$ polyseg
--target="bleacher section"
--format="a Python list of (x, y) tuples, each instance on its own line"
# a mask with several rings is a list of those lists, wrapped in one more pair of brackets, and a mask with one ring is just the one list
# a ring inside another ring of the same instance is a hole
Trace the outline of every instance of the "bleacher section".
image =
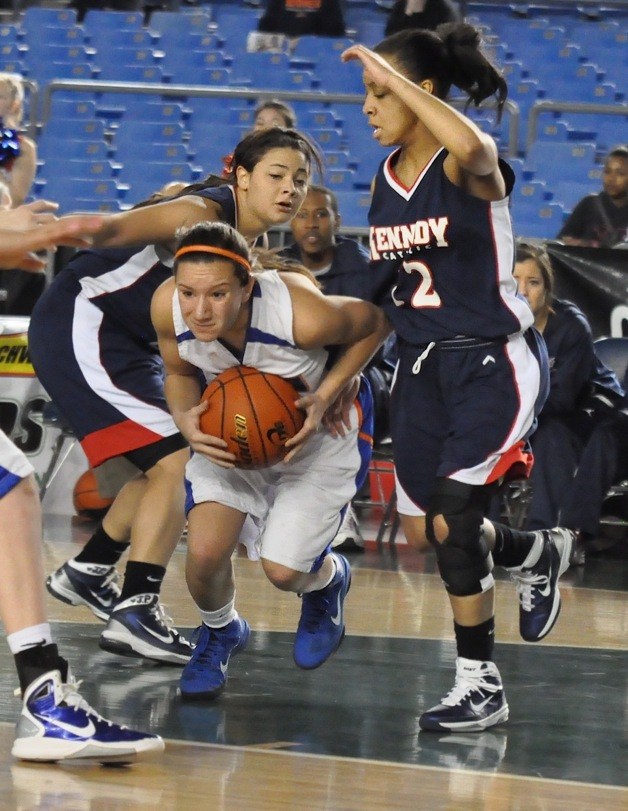
[[(260, 9), (239, 0), (154, 11), (147, 23), (142, 13), (89, 10), (80, 25), (73, 10), (32, 6), (0, 27), (0, 70), (17, 71), (42, 89), (55, 78), (154, 83), (155, 94), (54, 91), (49, 120), (42, 122), (38, 136), (39, 168), (33, 195), (56, 198), (64, 211), (85, 208), (113, 210), (133, 204), (170, 180), (194, 181), (211, 171), (220, 173), (223, 158), (251, 126), (255, 101), (238, 95), (238, 91), (291, 92), (300, 127), (314, 138), (325, 154), (326, 183), (339, 193), (344, 226), (365, 227), (370, 182), (385, 152), (373, 139), (361, 109), (361, 72), (356, 64), (342, 65), (338, 56), (353, 39), (373, 45), (383, 37), (386, 9), (366, 0), (347, 3), (348, 39), (303, 37), (282, 53), (246, 53), (247, 34), (256, 29)], [(486, 50), (503, 70), (520, 119), (518, 144), (512, 153), (508, 116), (498, 127), (491, 108), (471, 112), (475, 121), (495, 137), (501, 152), (513, 163), (519, 182), (513, 198), (513, 217), (518, 235), (550, 238), (556, 235), (565, 216), (584, 194), (600, 190), (601, 158), (615, 144), (628, 142), (627, 72), (628, 12), (615, 8), (601, 9), (596, 17), (574, 6), (514, 5), (472, 1), (467, 6), (468, 19), (482, 29)], [(230, 88), (230, 98), (199, 98), (190, 93), (174, 98), (159, 92), (160, 84)], [(543, 109), (530, 141), (531, 110), (540, 102), (572, 102), (584, 109)], [(354, 94), (355, 102), (332, 103), (326, 94)], [(605, 104), (624, 111), (623, 115), (603, 113), (589, 106)], [(297, 95), (304, 90), (315, 95), (305, 102)]]

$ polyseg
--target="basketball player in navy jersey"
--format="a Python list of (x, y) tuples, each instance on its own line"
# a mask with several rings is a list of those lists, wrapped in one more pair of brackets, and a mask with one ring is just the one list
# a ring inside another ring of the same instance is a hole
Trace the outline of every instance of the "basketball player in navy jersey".
[[(186, 580), (202, 617), (192, 658), (183, 671), (179, 688), (186, 699), (213, 699), (226, 684), (229, 658), (247, 645), (250, 627), (235, 609), (235, 588), (232, 556), (248, 515), (259, 528), (256, 548), (266, 576), (277, 588), (302, 595), (301, 615), (294, 644), (294, 662), (304, 670), (319, 667), (336, 651), (344, 636), (343, 604), (352, 579), (347, 559), (328, 548), (338, 529), (344, 509), (366, 476), (372, 441), (372, 403), (368, 385), (362, 382), (342, 437), (318, 429), (325, 412), (375, 352), (387, 326), (381, 309), (359, 299), (323, 296), (308, 272), (282, 272), (281, 260), (273, 256), (273, 269), (252, 268), (246, 241), (233, 229), (221, 223), (197, 225), (184, 233), (175, 255), (174, 278), (162, 285), (153, 298), (152, 313), (167, 374), (165, 388), (172, 415), (194, 452), (186, 468), (188, 531)], [(199, 404), (202, 391), (200, 380), (212, 381), (217, 374), (240, 364), (301, 382), (305, 390), (297, 405), (306, 411), (306, 421), (300, 433), (285, 444), (291, 448), (285, 460), (263, 469), (237, 469), (223, 439), (203, 433), (198, 422), (208, 403)], [(342, 351), (338, 360), (326, 371), (330, 345), (338, 345)]]
[(525, 443), (547, 391), (547, 357), (528, 305), (519, 297), (512, 273), (514, 246), (508, 204), (514, 173), (498, 156), (494, 141), (444, 100), (453, 83), (476, 104), (495, 94), (500, 112), (508, 92), (505, 81), (481, 52), (479, 32), (467, 23), (441, 25), (436, 32), (409, 29), (387, 38), (372, 51), (357, 44), (343, 53), (343, 60), (358, 59), (363, 66), (366, 97), (363, 108), (376, 140), (384, 147), (399, 146), (382, 162), (375, 179), (369, 218), (373, 299), (383, 307), (399, 338), (399, 360), (391, 398), (392, 436), (398, 481), (399, 510), (408, 539), (432, 544), (453, 610), (457, 652), (455, 687), (440, 702), (420, 717), (421, 730), (477, 731), (508, 720), (508, 708), (500, 676), (494, 661), (494, 562), (507, 567), (517, 582), (520, 595), (520, 630), (525, 640), (536, 641), (551, 631), (561, 605), (556, 580), (567, 567), (573, 536), (564, 528), (524, 533), (486, 521), (490, 497), (498, 482), (532, 462)]
[[(23, 701), (12, 750), (14, 756), (21, 759), (53, 761), (75, 758), (105, 761), (126, 756), (131, 760), (140, 754), (161, 751), (165, 746), (158, 735), (135, 731), (108, 721), (91, 708), (79, 693), (67, 661), (59, 654), (46, 613), (41, 536), (41, 510), (33, 467), (23, 452), (0, 429), (0, 556), (2, 571), (0, 583), (0, 614), (10, 650), (14, 657)], [(13, 268), (19, 267), (29, 271), (44, 271), (45, 261), (32, 252), (51, 248), (60, 243), (76, 247), (89, 245), (89, 234), (100, 227), (102, 218), (95, 216), (66, 218), (63, 222), (44, 222), (26, 230), (5, 230), (15, 228), (15, 218), (6, 219), (3, 211), (0, 226), (0, 267)], [(30, 207), (26, 212), (18, 210), (19, 222), (25, 213), (27, 222), (34, 212)]]
[[(172, 199), (104, 217), (93, 239), (95, 249), (77, 254), (40, 299), (31, 318), (28, 346), (38, 377), (78, 437), (93, 468), (128, 459), (139, 471), (120, 490), (102, 523), (80, 553), (47, 578), (48, 590), (66, 603), (86, 605), (107, 624), (99, 643), (107, 651), (183, 666), (191, 655), (190, 643), (169, 625), (158, 598), (166, 567), (184, 527), (183, 471), (190, 452), (168, 411), (163, 390), (163, 370), (150, 317), (150, 302), (155, 289), (172, 274), (172, 250), (177, 229), (201, 221), (224, 221), (238, 228), (248, 241), (253, 241), (271, 227), (291, 220), (306, 194), (312, 163), (320, 163), (311, 143), (297, 131), (274, 128), (248, 135), (236, 147), (230, 180), (211, 177), (205, 182), (188, 187)], [(117, 587), (115, 564), (131, 544), (122, 591)]]

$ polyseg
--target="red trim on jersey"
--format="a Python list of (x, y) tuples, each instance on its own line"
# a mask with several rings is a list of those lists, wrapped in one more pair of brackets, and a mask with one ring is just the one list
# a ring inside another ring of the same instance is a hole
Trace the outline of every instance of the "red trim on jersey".
[(419, 184), (439, 154), (443, 151), (444, 147), (439, 147), (432, 157), (428, 160), (423, 168), (418, 174), (411, 186), (406, 186), (397, 176), (392, 166), (392, 159), (399, 155), (401, 148), (399, 148), (389, 155), (384, 164), (384, 173), (389, 183), (393, 188), (397, 186), (396, 191), (401, 192), (406, 201), (410, 199)]
[(532, 469), (534, 459), (531, 451), (526, 448), (526, 444), (522, 439), (512, 446), (502, 455), (488, 478), (487, 483), (491, 483), (503, 477), (507, 481), (518, 478), (528, 478)]
[(110, 459), (152, 444), (163, 439), (164, 437), (130, 420), (125, 421), (91, 433), (81, 440), (81, 445), (89, 461), (91, 467), (95, 467)]

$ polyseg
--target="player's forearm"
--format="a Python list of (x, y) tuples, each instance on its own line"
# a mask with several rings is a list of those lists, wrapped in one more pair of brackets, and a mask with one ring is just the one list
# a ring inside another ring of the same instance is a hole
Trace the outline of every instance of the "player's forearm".
[(178, 428), (182, 430), (183, 416), (199, 403), (201, 396), (201, 387), (198, 378), (194, 375), (187, 375), (176, 373), (168, 373), (165, 380), (164, 389), (167, 404), (174, 421)]
[(392, 330), (391, 326), (383, 311), (378, 308), (375, 329), (365, 337), (347, 345), (334, 364), (328, 371), (317, 390), (319, 394), (331, 403), (336, 399), (350, 381), (363, 370), (383, 343)]

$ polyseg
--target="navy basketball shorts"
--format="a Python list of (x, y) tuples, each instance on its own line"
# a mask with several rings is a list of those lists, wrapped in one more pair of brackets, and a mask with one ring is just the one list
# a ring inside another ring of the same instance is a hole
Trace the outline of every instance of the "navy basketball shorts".
[[(180, 437), (179, 447), (187, 447), (168, 411), (163, 388), (164, 375), (162, 361), (157, 351), (147, 342), (143, 345), (119, 323), (107, 315), (80, 293), (80, 285), (70, 276), (66, 281), (57, 280), (53, 292), (38, 303), (29, 328), (29, 353), (38, 378), (79, 439), (91, 466), (95, 467), (108, 459), (145, 449), (157, 443), (163, 443), (164, 453), (176, 450), (176, 436)], [(173, 440), (164, 443), (165, 437)]]
[(478, 486), (495, 482), (517, 462), (531, 463), (526, 440), (534, 427), (536, 416), (542, 404), (546, 373), (541, 346), (524, 334), (519, 333), (502, 339), (463, 339), (437, 343), (430, 346), (401, 345), (391, 396), (391, 435), (393, 444), (399, 513), (410, 515), (425, 515), (436, 479), (443, 477)]

